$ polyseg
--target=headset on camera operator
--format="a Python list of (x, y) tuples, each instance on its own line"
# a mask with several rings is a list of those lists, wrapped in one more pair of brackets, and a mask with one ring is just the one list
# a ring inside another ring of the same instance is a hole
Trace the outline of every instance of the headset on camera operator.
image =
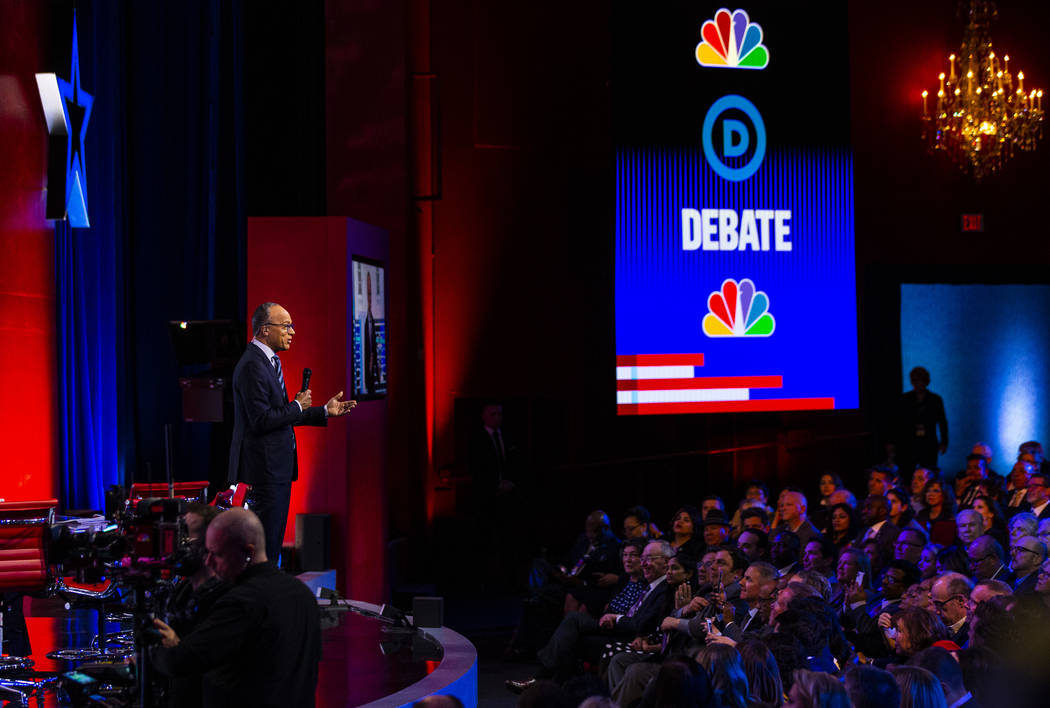
[(304, 584), (276, 568), (266, 557), (264, 529), (254, 513), (237, 507), (221, 513), (208, 527), (206, 534), (207, 564), (218, 578), (233, 585), (214, 605), (209, 615), (183, 636), (159, 618), (153, 621), (161, 636), (161, 646), (152, 647), (152, 664), (163, 674), (176, 677), (202, 675), (204, 706), (313, 706), (320, 655), (320, 617), (316, 600)]

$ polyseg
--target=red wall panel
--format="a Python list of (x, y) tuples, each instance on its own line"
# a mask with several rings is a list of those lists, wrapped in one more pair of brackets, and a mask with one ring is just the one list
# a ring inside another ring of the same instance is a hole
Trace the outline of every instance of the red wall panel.
[(57, 497), (57, 441), (55, 329), (54, 229), (45, 218), (47, 155), (47, 133), (33, 75), (44, 68), (46, 4), (0, 0), (0, 139), (3, 167), (0, 171), (0, 367), (0, 387), (6, 404), (0, 407), (0, 429), (12, 444), (7, 446), (0, 497), (12, 500)]

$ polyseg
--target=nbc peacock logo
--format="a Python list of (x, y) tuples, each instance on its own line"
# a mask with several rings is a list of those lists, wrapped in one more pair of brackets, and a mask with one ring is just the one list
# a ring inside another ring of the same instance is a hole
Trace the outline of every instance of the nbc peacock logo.
[(718, 68), (763, 69), (769, 64), (769, 51), (762, 43), (763, 31), (760, 25), (750, 22), (748, 14), (744, 9), (738, 9), (731, 13), (727, 8), (721, 8), (716, 13), (713, 20), (708, 20), (703, 23), (701, 30), (702, 41), (697, 46), (695, 52), (696, 60), (701, 66)]
[(775, 329), (775, 320), (769, 312), (769, 298), (764, 292), (756, 290), (754, 283), (746, 278), (738, 282), (732, 279), (725, 279), (720, 290), (710, 293), (708, 300), (708, 312), (703, 320), (703, 332), (709, 337), (767, 337), (772, 335)]

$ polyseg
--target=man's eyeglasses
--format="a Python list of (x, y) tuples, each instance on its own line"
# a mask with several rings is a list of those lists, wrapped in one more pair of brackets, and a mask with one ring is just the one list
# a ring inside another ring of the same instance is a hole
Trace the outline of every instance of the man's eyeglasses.
[(970, 561), (971, 566), (976, 566), (985, 561), (989, 559), (994, 557), (994, 555), (990, 554), (983, 557), (976, 559), (971, 558)]
[(1030, 553), (1034, 555), (1042, 555), (1035, 551), (1022, 546), (1015, 546), (1011, 547), (1010, 551), (1012, 554), (1020, 552), (1026, 552)]
[(641, 524), (630, 525), (624, 524), (623, 529), (625, 534), (630, 534), (636, 529), (640, 528)]
[(931, 601), (939, 610), (943, 610), (946, 605), (955, 600), (963, 596), (959, 595), (955, 595), (945, 600), (941, 600), (941, 601), (933, 599), (931, 595), (930, 599)]
[(295, 328), (293, 323), (279, 323), (267, 322), (262, 325), (265, 326), (273, 326), (280, 327), (284, 329), (284, 331), (294, 330)]

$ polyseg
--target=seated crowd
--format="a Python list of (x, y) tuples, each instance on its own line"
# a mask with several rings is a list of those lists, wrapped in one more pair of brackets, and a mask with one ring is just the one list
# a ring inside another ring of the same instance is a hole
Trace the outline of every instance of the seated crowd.
[[(1020, 446), (1016, 463), (1005, 478), (990, 470), (991, 451), (979, 443), (958, 476), (920, 467), (905, 475), (889, 464), (868, 470), (866, 495), (859, 500), (834, 473), (819, 477), (819, 500), (811, 505), (803, 489), (787, 486), (774, 500), (763, 483), (753, 482), (732, 514), (715, 495), (677, 509), (663, 533), (642, 506), (622, 514), (623, 542), (616, 538), (604, 511), (589, 514), (584, 531), (562, 564), (536, 562), (523, 620), (511, 648), (516, 657), (540, 664), (531, 677), (507, 682), (507, 688), (522, 695), (520, 705), (652, 706), (931, 707), (1042, 705), (1050, 703), (1050, 475), (1039, 442)], [(545, 624), (543, 609), (557, 606), (553, 618)]]

